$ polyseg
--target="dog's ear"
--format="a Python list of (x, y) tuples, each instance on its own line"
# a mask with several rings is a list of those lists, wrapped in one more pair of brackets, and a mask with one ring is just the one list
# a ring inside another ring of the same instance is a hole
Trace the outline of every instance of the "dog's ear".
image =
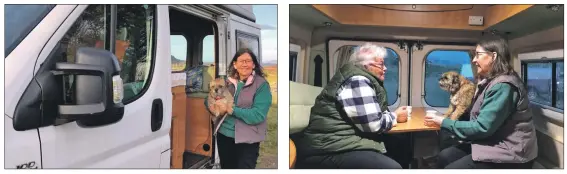
[(460, 75), (458, 74), (454, 74), (452, 79), (453, 83), (451, 84), (460, 84), (461, 78), (460, 80)]

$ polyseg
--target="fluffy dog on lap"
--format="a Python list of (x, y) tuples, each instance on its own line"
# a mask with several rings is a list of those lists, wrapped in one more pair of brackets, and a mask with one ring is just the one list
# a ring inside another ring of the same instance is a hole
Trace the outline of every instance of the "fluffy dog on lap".
[(445, 117), (449, 117), (450, 119), (455, 120), (459, 119), (468, 108), (471, 104), (475, 93), (476, 87), (472, 82), (468, 80), (463, 76), (458, 73), (453, 71), (450, 71), (443, 74), (439, 80), (440, 88), (450, 93), (450, 102), (448, 110), (444, 115)]

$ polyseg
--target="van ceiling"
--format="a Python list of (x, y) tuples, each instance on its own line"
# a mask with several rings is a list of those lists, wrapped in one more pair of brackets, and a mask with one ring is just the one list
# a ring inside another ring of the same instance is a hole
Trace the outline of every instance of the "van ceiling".
[(300, 5), (290, 5), (290, 20), (309, 28), (317, 27), (321, 27), (325, 26), (323, 22), (331, 22), (335, 24), (339, 24), (337, 22), (323, 14), (323, 13), (315, 9), (310, 5), (306, 5), (302, 4)]
[(536, 32), (545, 30), (559, 26), (564, 25), (564, 8), (561, 6), (558, 11), (553, 11), (548, 9), (548, 5), (535, 5), (501, 22), (488, 28), (489, 31), (494, 29), (500, 32), (510, 32), (508, 36), (509, 39), (512, 39), (535, 33)]
[[(484, 16), (485, 22), (485, 26), (468, 26), (468, 21), (460, 21), (462, 27), (430, 28), (426, 30), (439, 30), (439, 32), (445, 32), (449, 30), (466, 31), (480, 34), (482, 31), (489, 32), (495, 30), (501, 33), (509, 32), (507, 38), (512, 39), (561, 25), (563, 25), (563, 8), (562, 6), (555, 12), (548, 9), (546, 5), (470, 5), (469, 11), (466, 15), (475, 15)], [(347, 16), (352, 13), (341, 11), (336, 11), (343, 9), (361, 9), (370, 10), (373, 8), (380, 11), (403, 10), (402, 13), (411, 13), (413, 14), (420, 13), (424, 14), (429, 12), (420, 12), (428, 9), (439, 10), (462, 10), (467, 5), (431, 5), (422, 9), (418, 8), (411, 10), (412, 5), (335, 5), (341, 8), (328, 8), (330, 5), (302, 5), (290, 5), (290, 19), (296, 23), (305, 27), (322, 28), (355, 28), (394, 28), (416, 30), (424, 28), (416, 28), (421, 21), (417, 20), (413, 23), (414, 27), (400, 26), (388, 19), (381, 19), (388, 24), (378, 23), (371, 25), (349, 25), (340, 23), (340, 21), (345, 21), (351, 23), (363, 23), (368, 21), (362, 21), (364, 18), (376, 21), (381, 21), (375, 18), (382, 18), (384, 17), (360, 16)], [(325, 26), (326, 21), (333, 24), (330, 26)], [(421, 15), (428, 17), (439, 16), (437, 15)], [(339, 18), (331, 18), (329, 15), (333, 15), (337, 17), (337, 13)], [(493, 15), (497, 17), (490, 18), (485, 15)], [(324, 9), (328, 14), (317, 9)], [(384, 14), (378, 12), (374, 15)], [(406, 21), (404, 25), (409, 25)]]

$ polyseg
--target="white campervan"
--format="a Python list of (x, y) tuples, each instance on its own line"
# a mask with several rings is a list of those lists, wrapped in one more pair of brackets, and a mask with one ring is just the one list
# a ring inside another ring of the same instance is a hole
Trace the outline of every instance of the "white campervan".
[[(203, 104), (207, 83), (210, 79), (225, 75), (228, 64), (238, 47), (250, 47), (260, 56), (260, 27), (256, 24), (251, 5), (5, 5), (5, 163), (6, 168), (213, 168), (218, 161), (215, 151), (214, 139), (210, 120)], [(201, 73), (188, 77), (189, 71), (194, 72), (195, 68), (201, 68)], [(194, 85), (192, 77), (198, 79), (200, 85)]]

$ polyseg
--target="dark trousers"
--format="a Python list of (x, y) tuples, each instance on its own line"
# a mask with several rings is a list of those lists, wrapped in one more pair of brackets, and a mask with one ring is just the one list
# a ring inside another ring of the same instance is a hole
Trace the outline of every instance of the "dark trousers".
[(372, 151), (349, 151), (347, 152), (307, 157), (302, 159), (298, 159), (296, 167), (300, 169), (402, 169), (399, 163), (387, 156), (378, 152)]
[(451, 132), (444, 129), (441, 129), (439, 132), (439, 146), (440, 150), (442, 150), (451, 147), (461, 144), (461, 143), (458, 142), (459, 139), (454, 136)]
[(438, 163), (437, 167), (440, 169), (444, 168), (447, 169), (531, 169), (533, 165), (533, 160), (525, 163), (500, 163), (480, 162), (472, 160), (471, 151), (471, 144), (460, 144), (460, 145), (449, 147), (441, 151), (438, 155)]
[(259, 148), (260, 143), (256, 143), (250, 144), (243, 143), (235, 144), (234, 138), (229, 137), (225, 136), (218, 132), (217, 136), (217, 140), (219, 153), (220, 163), (222, 169), (253, 169), (256, 167), (256, 163), (259, 155)]
[(296, 164), (296, 168), (305, 169), (402, 169), (402, 164), (406, 169), (411, 159), (408, 155), (409, 145), (408, 140), (409, 136), (405, 134), (391, 134), (386, 135), (378, 135), (371, 138), (373, 139), (384, 142), (388, 152), (384, 154), (374, 151), (350, 151), (339, 153), (328, 154), (316, 156), (311, 156), (298, 158)]

